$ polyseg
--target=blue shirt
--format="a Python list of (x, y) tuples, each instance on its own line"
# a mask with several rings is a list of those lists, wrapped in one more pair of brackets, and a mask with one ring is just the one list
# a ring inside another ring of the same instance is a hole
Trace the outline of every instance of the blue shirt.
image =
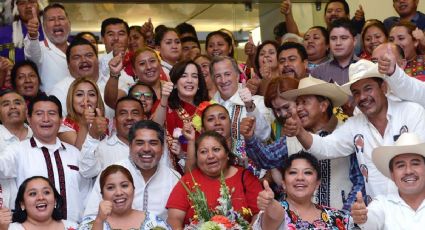
[[(425, 14), (419, 11), (417, 11), (415, 15), (411, 20), (412, 23), (416, 25), (419, 29), (424, 30), (425, 30)], [(393, 17), (389, 17), (383, 21), (384, 25), (387, 30), (388, 31), (397, 23), (401, 20), (400, 19), (399, 17), (391, 16)]]

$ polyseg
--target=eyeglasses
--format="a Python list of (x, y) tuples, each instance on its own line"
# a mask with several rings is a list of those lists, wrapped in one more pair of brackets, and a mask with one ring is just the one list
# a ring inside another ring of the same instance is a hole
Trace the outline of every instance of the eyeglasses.
[(135, 92), (137, 93), (133, 93), (132, 95), (134, 98), (141, 99), (143, 97), (147, 100), (151, 100), (153, 97), (153, 93), (149, 92), (144, 92), (146, 93), (140, 92)]

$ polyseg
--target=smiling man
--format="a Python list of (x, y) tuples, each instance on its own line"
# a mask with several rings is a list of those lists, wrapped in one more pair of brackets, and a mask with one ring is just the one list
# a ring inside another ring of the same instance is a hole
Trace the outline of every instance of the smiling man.
[(374, 149), (372, 155), (372, 159), (378, 170), (387, 177), (394, 181), (398, 189), (398, 193), (389, 194), (385, 196), (379, 196), (370, 203), (367, 208), (360, 196), (353, 206), (351, 214), (355, 222), (360, 225), (361, 229), (375, 229), (379, 230), (406, 229), (422, 229), (425, 225), (425, 144), (424, 140), (414, 133), (403, 133), (393, 146), (382, 146)]
[(24, 41), (24, 50), (26, 59), (28, 59), (36, 63), (39, 70), (42, 83), (42, 90), (45, 92), (49, 92), (58, 81), (70, 75), (67, 66), (66, 57), (65, 53), (68, 46), (67, 40), (70, 33), (70, 22), (64, 7), (60, 4), (54, 3), (45, 7), (43, 14), (43, 27), (45, 34), (45, 38), (43, 41), (39, 41), (38, 23), (40, 23), (37, 17), (33, 17), (28, 23), (28, 32)]
[[(178, 180), (178, 173), (164, 164), (159, 163), (163, 154), (164, 144), (164, 129), (158, 124), (150, 120), (143, 120), (134, 124), (131, 128), (128, 135), (129, 149), (129, 157), (115, 163), (126, 167), (130, 172), (134, 180), (135, 191), (134, 193), (133, 208), (142, 211), (147, 211), (164, 219), (168, 216), (165, 207), (168, 197)], [(84, 213), (86, 217), (92, 217), (97, 215), (99, 203), (102, 199), (99, 183), (99, 178), (97, 178), (92, 191), (89, 197), (90, 202), (88, 202)]]
[(26, 179), (33, 176), (44, 176), (54, 183), (56, 188), (64, 199), (64, 203), (63, 210), (64, 218), (76, 222), (80, 220), (84, 200), (89, 187), (89, 181), (82, 178), (79, 172), (78, 163), (80, 152), (73, 146), (62, 142), (58, 139), (57, 135), (61, 122), (61, 107), (60, 103), (56, 97), (42, 95), (32, 100), (28, 107), (28, 121), (33, 132), (33, 136), (31, 138), (15, 144), (8, 146), (0, 157), (0, 178), (15, 178), (17, 185), (19, 185)]
[(345, 92), (352, 94), (354, 102), (358, 107), (361, 113), (349, 118), (344, 124), (325, 137), (321, 137), (318, 135), (313, 135), (304, 129), (299, 118), (294, 116), (287, 120), (285, 127), (286, 131), (292, 135), (295, 135), (302, 145), (310, 152), (319, 158), (324, 159), (331, 159), (349, 155), (355, 151), (361, 170), (366, 182), (366, 191), (372, 198), (378, 195), (385, 195), (396, 191), (395, 184), (379, 172), (374, 163), (370, 160), (372, 151), (375, 146), (388, 145), (392, 145), (397, 138), (404, 132), (415, 132), (422, 137), (425, 137), (425, 122), (423, 118), (425, 114), (424, 108), (416, 103), (395, 101), (387, 98), (385, 94), (387, 91), (387, 86), (383, 79), (385, 77), (378, 72), (378, 65), (366, 60), (361, 60), (356, 63), (351, 65), (349, 69), (349, 82), (341, 87)]
[(299, 80), (303, 78), (307, 77), (308, 58), (307, 53), (303, 45), (295, 42), (286, 42), (278, 48), (277, 53), (278, 64), (279, 72), (283, 77), (291, 77)]
[(393, 6), (399, 17), (394, 17), (396, 16), (389, 17), (383, 22), (387, 30), (390, 30), (391, 27), (400, 21), (409, 21), (416, 25), (416, 26), (422, 30), (424, 30), (425, 28), (425, 14), (420, 11), (417, 10), (419, 2), (419, 0), (393, 0)]
[[(29, 139), (33, 135), (31, 129), (25, 124), (27, 111), (26, 104), (23, 97), (14, 91), (6, 90), (0, 93), (0, 121), (2, 121), (2, 125), (0, 125), (0, 147), (0, 155), (4, 154), (4, 151), (6, 147), (12, 144)], [(3, 206), (13, 210), (17, 191), (17, 187), (15, 179), (0, 179), (0, 191), (1, 189), (0, 198), (3, 202)]]

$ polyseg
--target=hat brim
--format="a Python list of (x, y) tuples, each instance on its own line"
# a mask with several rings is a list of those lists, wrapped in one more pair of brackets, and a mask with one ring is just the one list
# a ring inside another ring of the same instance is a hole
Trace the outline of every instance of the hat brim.
[(391, 172), (390, 174), (389, 164), (391, 160), (392, 159), (398, 155), (409, 153), (417, 154), (422, 156), (425, 157), (425, 143), (420, 144), (404, 146), (383, 146), (375, 148), (372, 153), (372, 160), (378, 170), (385, 176), (391, 179)]
[(336, 107), (340, 106), (344, 104), (348, 101), (348, 95), (345, 93), (339, 88), (335, 84), (329, 83), (321, 83), (323, 84), (318, 84), (299, 89), (288, 90), (288, 91), (282, 93), (281, 96), (289, 100), (295, 100), (298, 96), (311, 95), (316, 95), (323, 96), (329, 98), (332, 102), (333, 106)]
[(371, 78), (380, 78), (384, 80), (386, 78), (383, 76), (371, 75), (367, 75), (360, 78), (355, 79), (346, 83), (339, 87), (345, 93), (351, 96), (352, 95), (351, 90), (351, 85), (361, 80)]

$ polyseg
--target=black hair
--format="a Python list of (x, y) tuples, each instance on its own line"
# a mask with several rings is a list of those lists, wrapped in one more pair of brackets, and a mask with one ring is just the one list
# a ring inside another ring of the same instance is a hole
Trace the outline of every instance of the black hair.
[(193, 35), (194, 38), (198, 39), (196, 31), (193, 25), (192, 25), (188, 23), (185, 22), (178, 24), (175, 28), (179, 36), (180, 36), (185, 33), (189, 33)]
[[(154, 41), (156, 46), (160, 46), (161, 45), (161, 41), (163, 40), (165, 35), (169, 32), (175, 32), (177, 35), (178, 33), (175, 28), (171, 28), (164, 26), (165, 27), (160, 27), (160, 29), (156, 30), (158, 29), (156, 29), (154, 37)], [(158, 28), (158, 27), (160, 26), (156, 27)]]
[[(205, 80), (200, 67), (192, 60), (184, 60), (179, 62), (174, 65), (170, 72), (170, 77), (173, 84), (176, 85), (178, 81), (184, 73), (188, 65), (194, 65), (198, 72), (198, 88), (196, 93), (194, 97), (194, 105), (197, 106), (202, 102), (208, 100), (208, 92), (206, 86)], [(178, 92), (176, 87), (171, 92), (168, 100), (168, 104), (171, 109), (177, 109), (181, 106), (181, 102), (178, 96)]]
[(357, 33), (356, 29), (355, 28), (350, 20), (346, 18), (342, 18), (332, 21), (332, 22), (329, 28), (329, 34), (331, 33), (333, 29), (338, 28), (344, 28), (349, 31), (352, 36), (355, 37)]
[(345, 14), (348, 15), (350, 14), (350, 11), (348, 3), (344, 0), (330, 0), (326, 3), (324, 12), (326, 15), (326, 12), (328, 8), (329, 4), (337, 2), (337, 3), (341, 3), (343, 6)]
[(129, 32), (129, 27), (127, 22), (120, 18), (116, 18), (112, 17), (110, 18), (108, 18), (102, 21), (101, 28), (101, 36), (104, 37), (106, 32), (106, 27), (110, 25), (119, 24), (124, 24), (124, 25), (125, 28), (128, 36)]
[(22, 210), (21, 205), (22, 202), (24, 202), (24, 197), (25, 191), (29, 182), (36, 179), (41, 179), (47, 182), (52, 189), (54, 194), (56, 204), (54, 208), (51, 216), (53, 220), (58, 221), (63, 219), (63, 215), (62, 210), (63, 204), (64, 204), (62, 196), (59, 194), (54, 185), (50, 180), (42, 176), (35, 176), (28, 178), (22, 182), (22, 183), (19, 187), (15, 201), (15, 209), (13, 213), (12, 220), (14, 222), (22, 223), (26, 221), (27, 219), (27, 214), (26, 210)]
[(275, 37), (275, 39), (278, 38), (282, 37), (283, 35), (287, 33), (286, 24), (284, 21), (282, 22), (281, 22), (275, 25), (275, 27), (273, 29), (273, 33)]
[(133, 85), (132, 85), (128, 91), (128, 95), (131, 96), (132, 96), (131, 94), (134, 89), (138, 86), (143, 86), (148, 87), (150, 91), (151, 91), (153, 95), (152, 98), (154, 104), (158, 98), (153, 88), (151, 88), (153, 87), (142, 82), (139, 81), (137, 82)]
[(328, 44), (329, 44), (329, 32), (325, 27), (321, 26), (312, 26), (314, 27), (310, 27), (308, 30), (308, 31), (313, 29), (317, 29), (320, 30), (325, 39), (325, 43)]
[(201, 134), (196, 140), (195, 143), (195, 156), (197, 159), (198, 155), (198, 151), (200, 143), (206, 138), (208, 137), (212, 137), (222, 145), (226, 153), (229, 158), (229, 162), (228, 166), (232, 165), (236, 165), (236, 157), (232, 152), (227, 144), (227, 142), (225, 138), (220, 134), (215, 131), (206, 131), (202, 133)]
[(283, 179), (285, 176), (285, 172), (290, 169), (291, 165), (292, 167), (292, 162), (297, 159), (303, 159), (307, 161), (313, 168), (316, 171), (317, 175), (317, 180), (318, 182), (321, 178), (321, 170), (319, 162), (317, 158), (308, 152), (302, 151), (299, 152), (291, 155), (284, 161), (283, 165), (282, 170)]
[(96, 47), (90, 42), (86, 39), (82, 38), (75, 38), (69, 45), (66, 50), (66, 56), (67, 64), (68, 62), (69, 64), (71, 56), (70, 58), (72, 48), (77, 47), (75, 46), (87, 45), (91, 47), (97, 58), (98, 56), (98, 55)]
[(326, 101), (324, 100), (328, 101), (328, 105), (326, 109), (326, 113), (328, 117), (329, 120), (333, 115), (333, 105), (332, 100), (331, 100), (327, 97), (319, 95), (314, 95), (317, 99), (319, 102)]
[(51, 102), (55, 104), (57, 106), (58, 110), (58, 114), (61, 119), (62, 117), (62, 107), (61, 103), (56, 96), (52, 95), (48, 96), (44, 94), (39, 94), (41, 95), (37, 95), (36, 97), (32, 99), (28, 105), (28, 117), (32, 117), (32, 113), (34, 108), (34, 105), (38, 102)]
[(40, 86), (42, 84), (38, 69), (37, 65), (32, 61), (30, 60), (22, 60), (24, 61), (17, 62), (13, 67), (11, 71), (11, 82), (13, 89), (16, 89), (17, 87), (16, 83), (17, 77), (17, 72), (21, 67), (28, 66), (32, 68), (36, 74)]
[(282, 51), (292, 49), (296, 49), (302, 60), (302, 61), (307, 60), (308, 56), (305, 48), (302, 44), (295, 42), (286, 42), (280, 46), (277, 51), (277, 56), (279, 56)]
[(84, 32), (80, 32), (74, 36), (74, 39), (86, 39), (82, 36), (87, 35), (89, 35), (95, 39), (97, 45), (98, 43), (98, 38), (94, 33), (87, 31), (82, 31)]
[(229, 54), (230, 57), (234, 57), (234, 51), (235, 47), (233, 45), (233, 40), (231, 36), (230, 36), (226, 33), (222, 31), (218, 30), (216, 31), (210, 32), (207, 36), (205, 42), (205, 50), (207, 50), (208, 45), (209, 41), (213, 36), (217, 35), (222, 37), (231, 49), (231, 52)]
[[(391, 159), (389, 162), (389, 168), (390, 172), (393, 172), (393, 162), (396, 156), (402, 155), (400, 154), (398, 155), (397, 155), (392, 158)], [(425, 157), (419, 154), (416, 155), (420, 155), (423, 160), (424, 164), (425, 162)], [(417, 153), (412, 153), (415, 154)]]
[(261, 51), (263, 47), (269, 44), (275, 47), (276, 51), (276, 60), (277, 58), (277, 51), (279, 47), (279, 45), (276, 41), (272, 40), (267, 40), (263, 42), (257, 47), (256, 55), (255, 53), (254, 66), (257, 73), (258, 74), (262, 77), (259, 70), (260, 70), (259, 56)]
[(142, 129), (148, 129), (153, 130), (157, 132), (157, 136), (161, 143), (161, 145), (164, 145), (164, 138), (165, 132), (162, 126), (157, 123), (151, 120), (142, 120), (137, 122), (129, 129), (128, 140), (130, 144), (131, 144), (135, 137), (135, 134), (137, 130)]
[(122, 97), (119, 99), (117, 101), (115, 105), (115, 109), (115, 113), (119, 111), (116, 110), (117, 109), (119, 104), (124, 101), (133, 101), (138, 103), (136, 104), (139, 104), (142, 110), (142, 113), (146, 112), (144, 110), (144, 109), (143, 105), (140, 100), (137, 99), (130, 95), (125, 95), (127, 96)]
[(198, 48), (201, 49), (199, 41), (197, 38), (189, 36), (181, 38), (180, 39), (181, 43), (189, 42), (193, 42), (196, 43)]
[(209, 105), (203, 110), (201, 118), (202, 123), (202, 127), (204, 127), (204, 121), (206, 112), (215, 107), (220, 107), (224, 109), (229, 117), (230, 119), (230, 116), (228, 111), (223, 105), (216, 103), (215, 104), (211, 104)]

